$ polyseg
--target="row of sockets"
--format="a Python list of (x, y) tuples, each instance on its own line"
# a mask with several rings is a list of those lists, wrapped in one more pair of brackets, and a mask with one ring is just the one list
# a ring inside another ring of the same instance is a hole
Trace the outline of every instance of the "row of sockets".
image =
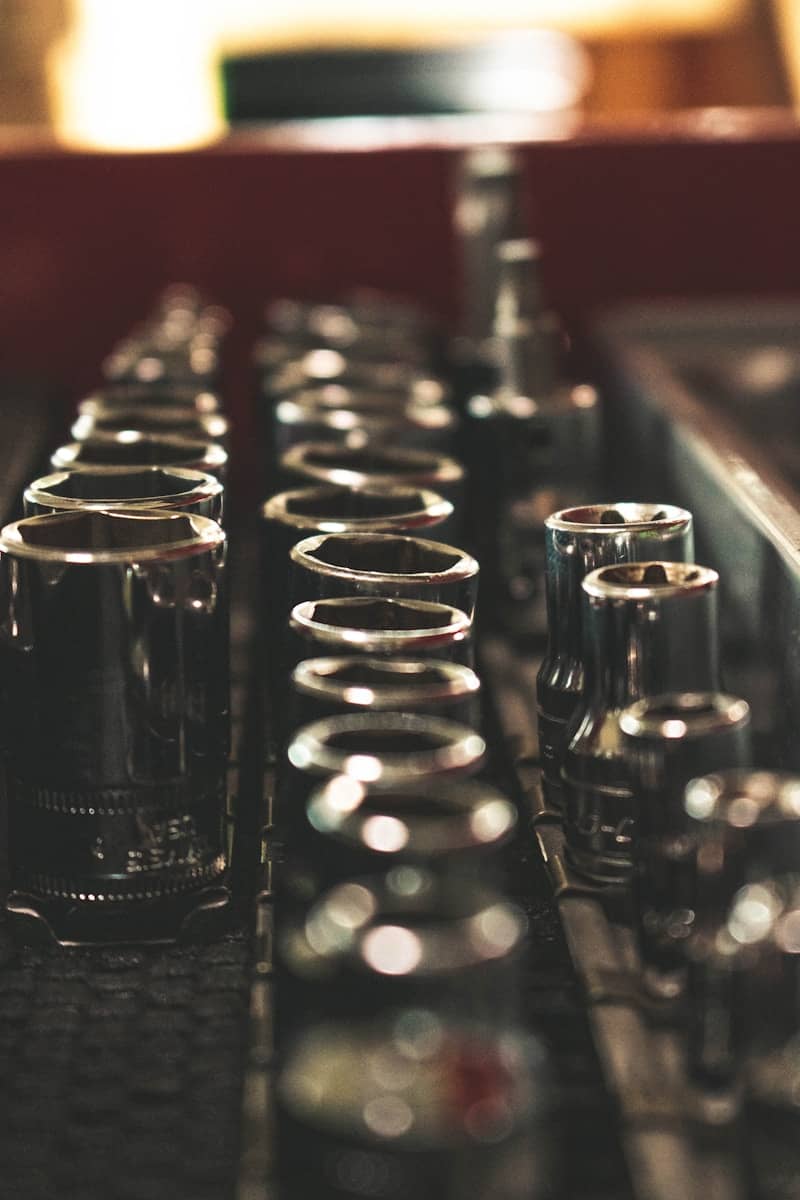
[[(358, 339), (349, 346), (348, 392), (336, 391), (339, 420), (327, 423), (326, 385), (301, 397), (305, 420), (285, 434), (286, 399), (272, 389), (274, 377), (315, 352), (302, 343), (319, 326), (318, 308), (298, 306), (298, 345), (288, 365), (265, 372), (259, 399), (272, 426), (268, 478), (282, 484), (303, 475), (326, 484), (276, 493), (260, 510), (265, 627), (262, 648), (277, 779), (266, 843), (275, 907), (276, 1028), (279, 1057), (277, 1148), (280, 1174), (293, 1194), (430, 1196), (476, 1190), (482, 1195), (549, 1196), (558, 1192), (558, 1167), (548, 1115), (552, 1081), (542, 1045), (522, 1030), (520, 971), (526, 925), (520, 912), (504, 898), (505, 854), (518, 822), (514, 806), (482, 777), (487, 748), (478, 732), (480, 681), (474, 670), (473, 622), (479, 567), (473, 555), (436, 537), (464, 530), (463, 467), (442, 453), (438, 436), (421, 446), (419, 424), (408, 424), (404, 392), (381, 391), (376, 377), (358, 357)], [(375, 396), (384, 407), (381, 438), (358, 415)], [(381, 342), (376, 328), (361, 315), (370, 355)], [(430, 427), (455, 424), (450, 409)], [(430, 490), (437, 480), (447, 484), (447, 499)], [(385, 339), (384, 353), (391, 362), (392, 338)]]
[(51, 474), (31, 482), (24, 495), (25, 518), (6, 527), (1, 534), (4, 736), (9, 817), (9, 856), (12, 890), (6, 907), (24, 936), (71, 942), (173, 939), (202, 909), (226, 908), (229, 835), (227, 788), (229, 733), (229, 670), (226, 536), (222, 526), (226, 450), (207, 435), (227, 436), (219, 390), (219, 350), (228, 317), (189, 288), (168, 289), (150, 318), (109, 356), (102, 388), (82, 404), (75, 432), (83, 439), (54, 451)]

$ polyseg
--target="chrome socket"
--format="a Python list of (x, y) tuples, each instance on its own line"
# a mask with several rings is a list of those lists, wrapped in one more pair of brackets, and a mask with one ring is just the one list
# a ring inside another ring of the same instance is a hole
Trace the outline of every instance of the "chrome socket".
[(291, 741), (278, 783), (278, 812), (274, 814), (274, 822), (291, 853), (303, 854), (303, 840), (306, 829), (306, 805), (312, 789), (325, 780), (341, 775), (378, 790), (399, 789), (421, 785), (437, 786), (440, 781), (475, 774), (485, 762), (486, 744), (474, 730), (454, 722), (419, 714), (371, 713), (339, 716), (316, 722), (299, 730)]
[(106, 386), (84, 398), (78, 405), (78, 415), (94, 416), (100, 413), (109, 413), (115, 410), (131, 410), (139, 407), (150, 408), (183, 410), (188, 409), (205, 416), (219, 413), (223, 407), (219, 393), (189, 384), (171, 383), (167, 385), (156, 382), (149, 384), (132, 382), (126, 383), (117, 382)]
[(440, 780), (434, 785), (410, 785), (401, 789), (378, 790), (339, 775), (312, 792), (306, 808), (303, 867), (298, 862), (286, 877), (287, 886), (302, 903), (316, 897), (329, 887), (363, 875), (373, 875), (405, 863), (425, 867), (438, 878), (475, 879), (502, 875), (500, 868), (493, 872), (491, 864), (513, 836), (517, 821), (516, 809), (511, 802), (484, 782), (460, 778), (455, 782)]
[(740, 1078), (745, 1059), (766, 1042), (788, 1041), (796, 1031), (796, 966), (782, 953), (793, 945), (793, 922), (785, 920), (797, 882), (800, 853), (800, 777), (765, 771), (727, 770), (691, 780), (685, 791), (689, 835), (696, 843), (693, 907), (696, 915), (694, 933), (688, 945), (689, 967), (689, 1067), (693, 1078), (708, 1088), (732, 1088)]
[[(277, 1085), (277, 1136), (280, 1176), (292, 1180), (299, 1196), (363, 1197), (363, 1171), (368, 1169), (370, 1179), (390, 1181), (391, 1194), (423, 1200), (471, 1195), (519, 1200), (543, 1200), (554, 1193), (557, 1168), (553, 1155), (554, 1133), (548, 1118), (552, 1098), (550, 1073), (544, 1048), (535, 1038), (491, 1025), (448, 1022), (430, 1010), (417, 1008), (366, 1023), (326, 1022), (304, 1032), (287, 1051)], [(465, 1079), (482, 1081), (477, 1102), (462, 1086)]]
[(285, 452), (280, 461), (281, 472), (291, 479), (295, 477), (307, 484), (312, 483), (359, 489), (378, 487), (410, 486), (432, 490), (449, 500), (457, 511), (462, 503), (465, 475), (463, 466), (455, 459), (429, 451), (394, 445), (370, 445), (351, 447), (330, 442), (299, 442)]
[(433, 602), (365, 596), (306, 601), (294, 606), (289, 623), (294, 638), (291, 667), (304, 658), (325, 655), (361, 655), (400, 658), (439, 658), (473, 666), (472, 622), (464, 612), (454, 607)]
[(123, 431), (133, 430), (160, 436), (185, 438), (207, 442), (218, 442), (225, 445), (229, 439), (230, 428), (227, 419), (220, 413), (202, 414), (191, 408), (159, 407), (141, 405), (128, 408), (118, 407), (90, 412), (88, 403), (84, 402), (84, 409), (72, 425), (70, 432), (73, 439), (78, 442), (88, 440), (99, 434), (117, 434)]
[(259, 515), (260, 563), (262, 606), (265, 618), (263, 625), (263, 646), (267, 674), (285, 669), (285, 655), (282, 651), (290, 609), (289, 556), (293, 545), (313, 534), (343, 533), (414, 532), (432, 530), (445, 523), (452, 513), (452, 505), (436, 494), (423, 489), (401, 488), (352, 491), (333, 487), (313, 487), (284, 492), (272, 497), (261, 507)]
[(540, 639), (545, 630), (545, 519), (556, 510), (590, 500), (598, 489), (598, 464), (602, 458), (600, 439), (600, 407), (597, 392), (586, 384), (574, 387), (563, 386), (547, 394), (534, 395), (500, 387), (493, 394), (473, 396), (467, 406), (468, 467), (476, 500), (471, 521), (484, 580), (485, 615), (512, 636)]
[(420, 400), (429, 403), (435, 395), (437, 403), (447, 398), (447, 389), (440, 380), (419, 366), (399, 358), (368, 360), (345, 354), (336, 349), (318, 346), (310, 349), (299, 356), (279, 364), (266, 363), (262, 375), (262, 391), (268, 403), (307, 389), (322, 388), (333, 385), (358, 391), (387, 392), (410, 401)]
[(562, 776), (566, 815), (565, 830), (569, 859), (576, 870), (597, 881), (627, 881), (631, 871), (631, 848), (637, 805), (624, 753), (619, 718), (621, 711), (636, 700), (666, 692), (708, 692), (718, 690), (717, 572), (703, 566), (663, 561), (620, 564), (599, 568), (583, 578), (583, 628), (585, 652), (585, 693), (570, 722)]
[(284, 972), (278, 1008), (278, 1036), (285, 1035), (289, 1028), (331, 1018), (358, 1021), (399, 1009), (429, 1007), (445, 1018), (492, 1021), (504, 1026), (517, 1022), (519, 1002), (518, 971), (526, 924), (523, 914), (494, 891), (462, 878), (439, 877), (424, 867), (408, 864), (396, 866), (387, 873), (341, 883), (322, 895), (306, 913), (285, 921), (278, 940), (280, 964)]
[(363, 595), (377, 595), (394, 598), (404, 597), (450, 604), (473, 616), (477, 599), (479, 570), (477, 561), (470, 554), (444, 543), (406, 535), (364, 533), (346, 534), (320, 534), (296, 543), (290, 552), (290, 591), (292, 604), (311, 599)]
[(229, 456), (221, 445), (185, 438), (169, 437), (130, 430), (126, 430), (115, 434), (98, 434), (84, 441), (66, 444), (56, 449), (50, 460), (53, 470), (68, 470), (93, 469), (99, 466), (120, 466), (139, 468), (151, 466), (180, 467), (196, 470), (213, 475), (224, 482)]
[(500, 264), (497, 255), (498, 244), (517, 235), (522, 225), (519, 209), (520, 164), (512, 149), (505, 145), (479, 147), (468, 151), (461, 160), (454, 217), (455, 232), (459, 240), (463, 262), (464, 333), (477, 347), (492, 335), (495, 304), (499, 286)]
[(566, 746), (566, 733), (570, 720), (582, 698), (584, 686), (583, 607), (582, 580), (588, 573), (603, 566), (640, 560), (693, 561), (694, 550), (691, 514), (675, 506), (624, 502), (613, 504), (598, 504), (560, 510), (545, 519), (545, 580), (548, 634), (547, 650), (537, 677), (537, 706), (539, 745), (545, 795), (552, 808), (563, 808), (561, 774)]
[(684, 790), (691, 779), (719, 770), (748, 766), (750, 759), (750, 711), (746, 701), (717, 693), (674, 693), (641, 700), (624, 710), (620, 717), (623, 744), (636, 803), (635, 835), (632, 843), (634, 912), (645, 983), (656, 995), (667, 997), (680, 993), (685, 983), (686, 947), (695, 923), (694, 871), (694, 843), (688, 832), (688, 820), (684, 807)]
[(384, 403), (351, 407), (347, 395), (336, 394), (323, 404), (310, 392), (301, 397), (289, 396), (278, 401), (273, 412), (272, 450), (277, 460), (297, 443), (312, 441), (332, 442), (355, 448), (390, 442), (397, 445), (447, 452), (452, 449), (459, 427), (459, 421), (455, 412), (444, 404), (421, 403), (403, 396), (391, 397)]
[(290, 727), (296, 729), (307, 723), (335, 715), (359, 712), (411, 712), (442, 716), (476, 727), (480, 725), (479, 695), (481, 682), (474, 671), (457, 663), (430, 659), (418, 660), (349, 656), (305, 659), (298, 663), (291, 676)]
[(24, 516), (31, 516), (82, 509), (135, 508), (152, 508), (194, 513), (221, 522), (223, 514), (224, 487), (219, 480), (205, 473), (178, 468), (146, 467), (137, 470), (124, 467), (88, 467), (82, 470), (61, 471), (35, 480), (26, 489), (24, 495)]
[(46, 923), (61, 940), (117, 940), (132, 936), (163, 940), (175, 935), (169, 907), (221, 883), (226, 865), (224, 827), (228, 741), (228, 622), (225, 571), (225, 534), (215, 522), (193, 515), (132, 509), (100, 512), (87, 510), (34, 517), (6, 526), (0, 535), (0, 608), (6, 653), (6, 752), (8, 764), (10, 857), (13, 888), (10, 909)]

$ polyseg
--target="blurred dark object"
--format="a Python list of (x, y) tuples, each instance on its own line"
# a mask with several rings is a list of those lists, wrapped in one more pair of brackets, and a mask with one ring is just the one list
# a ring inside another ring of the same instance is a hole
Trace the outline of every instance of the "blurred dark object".
[(517, 31), (457, 46), (404, 49), (337, 49), (273, 53), (231, 58), (223, 63), (227, 119), (232, 122), (331, 117), (413, 115), (487, 112), (538, 112), (570, 109), (578, 103), (588, 83), (588, 64), (584, 52), (572, 38), (554, 31)]

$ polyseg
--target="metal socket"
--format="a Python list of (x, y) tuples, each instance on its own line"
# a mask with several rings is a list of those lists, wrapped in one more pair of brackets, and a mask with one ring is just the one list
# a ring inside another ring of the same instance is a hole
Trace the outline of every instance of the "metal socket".
[(130, 430), (170, 437), (179, 437), (208, 442), (227, 443), (230, 429), (227, 419), (220, 413), (202, 414), (192, 408), (158, 407), (141, 405), (129, 408), (117, 407), (110, 409), (91, 411), (90, 403), (84, 402), (83, 409), (71, 427), (70, 434), (75, 441), (85, 441), (99, 434), (117, 433)]
[(156, 382), (150, 384), (121, 382), (108, 385), (84, 398), (78, 405), (79, 415), (95, 415), (100, 412), (108, 413), (116, 409), (128, 410), (140, 407), (183, 410), (190, 409), (202, 415), (218, 414), (222, 407), (221, 397), (217, 392), (193, 386), (174, 383), (167, 385)]
[(302, 853), (302, 842), (306, 826), (305, 809), (311, 790), (323, 780), (342, 775), (381, 790), (428, 784), (435, 786), (440, 780), (474, 774), (483, 765), (486, 749), (485, 742), (474, 730), (452, 721), (416, 714), (370, 713), (338, 716), (313, 723), (300, 729), (290, 743), (278, 783), (278, 812), (274, 815), (276, 824), (291, 852)]
[(290, 1028), (328, 1018), (360, 1020), (401, 1008), (427, 1008), (449, 1019), (477, 1019), (509, 1025), (519, 1016), (518, 966), (526, 927), (524, 915), (492, 890), (467, 879), (438, 876), (424, 867), (403, 863), (383, 874), (341, 883), (328, 891), (304, 914), (286, 920), (278, 939), (279, 963), (284, 972), (278, 1011), (279, 1037)]
[(304, 1031), (286, 1053), (277, 1085), (277, 1138), (280, 1177), (292, 1181), (298, 1195), (353, 1200), (364, 1195), (365, 1173), (375, 1200), (406, 1196), (421, 1200), (472, 1195), (520, 1200), (543, 1200), (554, 1193), (553, 1129), (547, 1119), (552, 1093), (546, 1052), (535, 1038), (489, 1024), (449, 1022), (430, 1010), (417, 1008), (365, 1023), (327, 1021)]
[(287, 662), (284, 648), (287, 623), (291, 607), (289, 585), (290, 551), (296, 543), (313, 534), (341, 533), (410, 532), (433, 529), (446, 522), (452, 512), (451, 504), (433, 492), (409, 487), (352, 491), (333, 487), (314, 487), (284, 492), (274, 496), (263, 505), (259, 514), (261, 602), (264, 615), (262, 645), (266, 675), (285, 686)]
[(646, 985), (660, 995), (674, 995), (683, 987), (686, 964), (686, 946), (694, 925), (694, 846), (684, 805), (684, 791), (690, 780), (717, 770), (748, 766), (750, 759), (750, 708), (744, 700), (717, 693), (676, 693), (640, 700), (622, 712), (619, 722), (636, 805), (636, 822), (632, 846), (634, 913)]
[(124, 467), (98, 467), (93, 469), (62, 471), (35, 480), (26, 489), (24, 495), (24, 516), (82, 509), (135, 508), (153, 508), (192, 513), (222, 522), (224, 489), (218, 479), (202, 472), (178, 468), (144, 467), (137, 470)]
[(545, 795), (552, 807), (563, 807), (561, 777), (568, 724), (583, 696), (585, 671), (582, 624), (582, 578), (601, 566), (640, 560), (691, 561), (695, 552), (691, 513), (671, 505), (622, 502), (567, 508), (551, 514), (545, 521), (545, 581), (548, 635), (547, 650), (537, 677), (537, 706), (539, 745)]
[(545, 525), (547, 517), (557, 509), (589, 501), (599, 490), (602, 459), (600, 402), (595, 388), (585, 385), (560, 387), (548, 393), (521, 393), (501, 386), (490, 395), (473, 396), (468, 402), (466, 428), (467, 464), (473, 486), (474, 504), (470, 519), (476, 553), (484, 574), (485, 617), (514, 636), (541, 639), (545, 632)]
[(403, 396), (410, 401), (418, 399), (429, 403), (432, 395), (438, 396), (438, 402), (446, 398), (447, 390), (443, 382), (421, 367), (398, 358), (363, 360), (335, 349), (319, 346), (307, 350), (299, 356), (272, 369), (268, 366), (262, 376), (262, 390), (267, 401), (273, 401), (309, 388), (323, 387), (333, 384), (359, 391), (388, 392)]
[[(133, 510), (99, 511), (88, 510), (27, 518), (5, 527), (0, 535), (0, 588), (3, 638), (6, 647), (5, 732), (8, 767), (10, 863), (17, 904), (37, 911), (60, 936), (72, 928), (91, 930), (110, 910), (130, 917), (131, 926), (113, 936), (141, 936), (139, 918), (153, 920), (170, 899), (199, 892), (220, 880), (227, 864), (223, 828), (229, 731), (228, 696), (228, 622), (225, 574), (225, 535), (217, 523), (194, 514)], [(156, 936), (169, 937), (165, 920)]]
[(479, 564), (472, 556), (451, 545), (422, 538), (395, 534), (356, 533), (352, 534), (324, 534), (304, 539), (293, 546), (290, 555), (290, 604), (319, 598), (364, 595), (431, 600), (457, 607), (473, 618), (477, 599)]
[(387, 446), (371, 445), (352, 447), (331, 442), (299, 442), (286, 451), (280, 461), (281, 472), (290, 478), (296, 477), (304, 481), (357, 489), (376, 487), (411, 486), (433, 490), (451, 501), (457, 510), (462, 501), (465, 478), (464, 468), (456, 459), (430, 451), (394, 445)]
[(289, 624), (294, 643), (289, 647), (292, 667), (304, 658), (322, 655), (366, 655), (402, 658), (428, 657), (439, 658), (473, 666), (472, 621), (463, 611), (439, 603), (377, 597), (352, 597), (303, 602), (292, 609)]
[[(726, 770), (691, 780), (685, 791), (685, 804), (689, 834), (696, 843), (693, 904), (696, 928), (688, 946), (689, 968), (689, 1070), (694, 1079), (708, 1087), (730, 1087), (739, 1077), (744, 1060), (756, 1040), (764, 1037), (767, 1010), (776, 1027), (785, 1030), (785, 979), (781, 981), (779, 957), (763, 954), (781, 921), (781, 893), (787, 894), (795, 887), (800, 856), (800, 777), (768, 771)], [(792, 998), (792, 1024), (796, 1024), (796, 993)], [(780, 927), (791, 939), (791, 923)]]
[(519, 160), (510, 147), (499, 145), (471, 149), (462, 158), (457, 179), (457, 194), (454, 213), (454, 228), (460, 243), (464, 280), (464, 333), (477, 344), (490, 337), (493, 329), (494, 309), (499, 283), (498, 244), (517, 235), (521, 229), (519, 195), (521, 172)]
[(316, 871), (317, 890), (362, 875), (370, 875), (402, 862), (426, 865), (437, 875), (442, 876), (483, 868), (487, 854), (495, 853), (507, 844), (517, 825), (517, 811), (508, 799), (484, 782), (464, 779), (452, 783), (442, 779), (434, 785), (410, 785), (402, 789), (379, 790), (339, 775), (312, 792), (305, 811), (308, 828), (305, 857)]
[(125, 430), (115, 434), (97, 434), (87, 441), (69, 443), (58, 447), (49, 460), (54, 470), (70, 470), (93, 469), (99, 466), (122, 466), (137, 468), (152, 466), (188, 468), (208, 473), (224, 481), (229, 456), (221, 445), (185, 438), (169, 437), (129, 430)]
[(349, 656), (305, 659), (298, 663), (291, 675), (290, 726), (293, 730), (312, 721), (339, 714), (358, 712), (414, 712), (447, 717), (478, 728), (480, 721), (479, 701), (480, 679), (473, 670), (457, 663), (433, 660), (373, 659), (367, 657)]
[(403, 788), (378, 790), (341, 775), (312, 791), (306, 809), (301, 852), (288, 852), (281, 870), (278, 904), (285, 911), (306, 914), (314, 901), (329, 888), (358, 877), (378, 874), (401, 864), (423, 866), (438, 876), (473, 883), (476, 878), (501, 886), (506, 882), (501, 852), (513, 835), (517, 821), (516, 807), (486, 783), (460, 778), (456, 783), (440, 779), (434, 784), (410, 784)]
[(359, 447), (390, 442), (397, 445), (423, 448), (447, 452), (452, 449), (460, 423), (455, 412), (444, 404), (423, 404), (403, 396), (392, 397), (386, 405), (357, 408), (350, 407), (345, 399), (340, 407), (321, 406), (311, 395), (302, 400), (292, 396), (279, 400), (274, 409), (272, 442), (275, 454), (278, 459), (296, 443), (312, 441), (332, 442), (350, 447)]
[(578, 871), (597, 881), (627, 881), (631, 871), (631, 847), (637, 806), (624, 753), (618, 718), (623, 708), (647, 696), (676, 691), (709, 692), (718, 691), (717, 572), (699, 565), (663, 561), (620, 564), (600, 568), (587, 575), (582, 582), (585, 677), (584, 695), (571, 720), (562, 775), (566, 814), (565, 830), (570, 861)]

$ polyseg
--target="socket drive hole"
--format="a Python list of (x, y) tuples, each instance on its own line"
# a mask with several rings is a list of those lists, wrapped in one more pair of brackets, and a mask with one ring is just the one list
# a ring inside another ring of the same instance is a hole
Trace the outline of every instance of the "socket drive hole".
[(408, 631), (420, 629), (434, 629), (449, 626), (456, 616), (456, 610), (443, 605), (418, 605), (411, 602), (396, 601), (377, 598), (364, 603), (356, 603), (345, 601), (318, 601), (313, 606), (313, 618), (321, 623), (344, 628), (353, 628), (374, 631)]
[(394, 537), (389, 535), (379, 538), (338, 535), (327, 538), (308, 556), (324, 564), (359, 571), (399, 575), (440, 574), (456, 566), (461, 556), (423, 543), (413, 538)]
[(384, 492), (354, 491), (332, 489), (321, 494), (315, 491), (287, 495), (285, 507), (287, 513), (317, 520), (377, 519), (422, 511), (427, 507), (425, 495), (414, 489), (403, 489)]

